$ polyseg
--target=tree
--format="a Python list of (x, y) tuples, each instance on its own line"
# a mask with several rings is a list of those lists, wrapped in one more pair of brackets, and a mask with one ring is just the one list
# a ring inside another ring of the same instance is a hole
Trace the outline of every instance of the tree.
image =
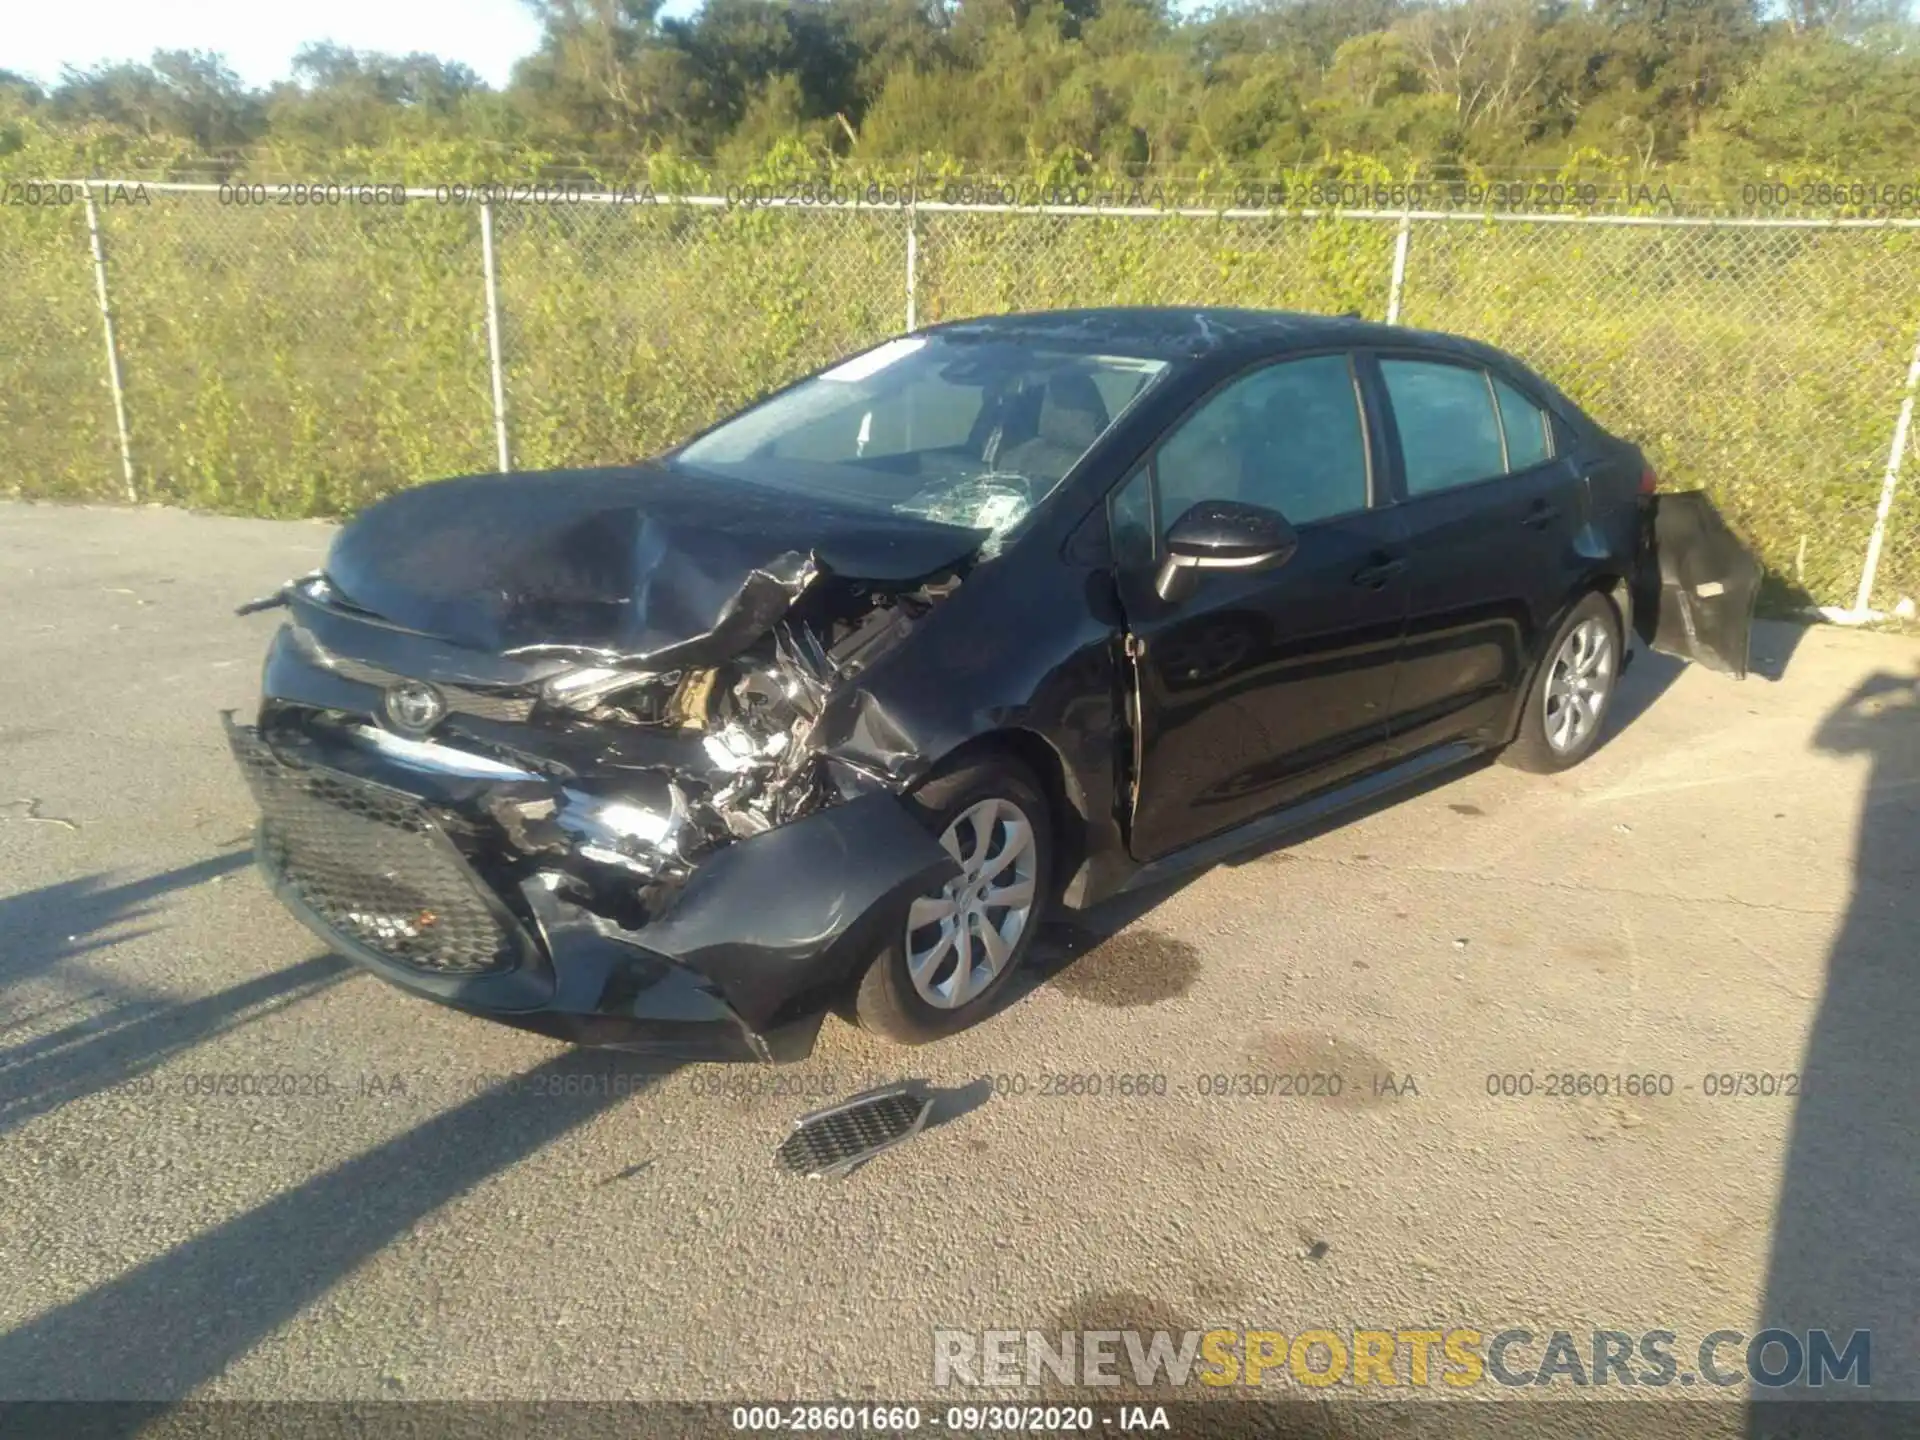
[(1772, 48), (1711, 119), (1709, 148), (1726, 168), (1756, 173), (1764, 166), (1776, 165), (1837, 171), (1849, 179), (1909, 178), (1915, 156), (1920, 154), (1920, 49), (1915, 32), (1907, 27), (1885, 27), (1849, 41), (1827, 32), (1804, 34)]
[(939, 156), (956, 165), (1082, 170), (1227, 165), (1270, 172), (1355, 152), (1391, 169), (1466, 162), (1489, 168), (1557, 166), (1572, 156), (1633, 165), (1910, 167), (1915, 145), (1915, 29), (1894, 21), (1904, 0), (1696, 0), (1238, 0), (1197, 12), (1164, 0), (709, 0), (685, 18), (661, 18), (661, 0), (528, 0), (541, 20), (541, 43), (497, 94), (464, 67), (427, 55), (386, 56), (319, 44), (299, 53), (291, 79), (263, 94), (245, 89), (216, 55), (162, 51), (149, 63), (67, 73), (49, 92), (0, 72), (0, 119), (16, 133), (28, 124), (148, 138), (146, 153), (255, 154), (305, 174), (378, 146), (402, 157), (487, 157), (493, 172), (556, 162), (617, 176), (662, 155), (722, 157), (732, 167), (768, 154), (892, 162)]
[(66, 69), (48, 101), (56, 120), (98, 119), (127, 128), (148, 139), (163, 134), (185, 139), (204, 152), (218, 153), (256, 139), (264, 126), (264, 107), (217, 55), (186, 51), (157, 51), (148, 65), (116, 64), (85, 71)]

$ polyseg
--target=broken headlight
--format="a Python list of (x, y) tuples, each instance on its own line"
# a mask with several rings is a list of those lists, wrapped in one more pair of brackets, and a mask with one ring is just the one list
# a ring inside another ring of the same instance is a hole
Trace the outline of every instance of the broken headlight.
[(626, 723), (704, 729), (715, 673), (707, 670), (650, 672), (589, 665), (547, 679), (541, 689), (542, 699), (548, 706), (580, 715), (595, 715)]
[(565, 672), (546, 681), (542, 688), (542, 696), (548, 703), (561, 708), (584, 711), (592, 710), (602, 701), (624, 690), (642, 685), (678, 683), (680, 672), (670, 672), (664, 675), (603, 667), (583, 667)]
[(618, 866), (647, 877), (673, 876), (683, 872), (682, 833), (688, 822), (687, 798), (679, 786), (670, 781), (655, 780), (654, 794), (622, 797), (590, 795), (570, 788), (563, 791), (564, 801), (554, 819), (575, 837), (582, 857)]

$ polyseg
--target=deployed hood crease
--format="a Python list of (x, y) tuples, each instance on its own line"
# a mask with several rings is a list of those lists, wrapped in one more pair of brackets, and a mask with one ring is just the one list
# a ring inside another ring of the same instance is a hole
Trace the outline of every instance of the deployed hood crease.
[(760, 639), (820, 577), (831, 574), (884, 584), (907, 582), (956, 567), (978, 551), (988, 537), (981, 531), (920, 518), (840, 506), (719, 477), (654, 465), (632, 468), (466, 477), (402, 491), (371, 507), (340, 531), (328, 558), (324, 576), (343, 602), (389, 622), (464, 647), (511, 657), (559, 657), (648, 668), (719, 663)]
[[(662, 648), (637, 652), (546, 641), (509, 648), (501, 653), (508, 658), (565, 658), (615, 666), (661, 668), (678, 664), (709, 664), (732, 656), (768, 632), (823, 571), (815, 555), (790, 552), (761, 567), (753, 568), (721, 605), (710, 629)], [(652, 587), (651, 575), (643, 586), (643, 592)], [(637, 597), (636, 604), (644, 607), (647, 601)]]

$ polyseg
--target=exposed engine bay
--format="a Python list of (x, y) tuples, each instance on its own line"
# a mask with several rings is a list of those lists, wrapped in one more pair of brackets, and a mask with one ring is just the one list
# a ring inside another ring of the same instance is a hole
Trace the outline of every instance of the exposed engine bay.
[[(257, 606), (286, 602), (294, 612), (283, 641), (302, 662), (352, 681), (380, 687), (385, 700), (372, 715), (268, 701), (284, 744), (291, 726), (311, 740), (343, 742), (413, 771), (471, 782), (467, 805), (491, 819), (501, 841), (490, 858), (504, 872), (539, 866), (567, 900), (626, 928), (636, 928), (659, 913), (705, 855), (870, 789), (899, 787), (909, 750), (857, 681), (962, 583), (956, 569), (905, 587), (842, 580), (808, 558), (790, 569), (792, 596), (788, 612), (739, 652), (715, 663), (662, 665), (577, 645), (536, 645), (504, 653), (497, 663), (524, 668), (519, 684), (451, 684), (440, 667), (424, 665), (407, 674), (333, 649), (316, 632), (353, 635), (368, 621), (324, 573), (305, 577)], [(423, 695), (430, 699), (421, 724), (403, 707)]]
[(832, 802), (838, 792), (825, 773), (821, 749), (831, 701), (960, 583), (952, 577), (905, 592), (862, 592), (867, 610), (857, 617), (818, 621), (783, 619), (749, 649), (717, 666), (652, 670), (594, 663), (564, 670), (544, 683), (541, 697), (548, 708), (595, 724), (667, 729), (701, 736), (702, 761), (666, 772), (666, 804), (655, 825), (641, 827), (597, 855), (654, 878), (673, 878), (714, 846), (761, 833)]

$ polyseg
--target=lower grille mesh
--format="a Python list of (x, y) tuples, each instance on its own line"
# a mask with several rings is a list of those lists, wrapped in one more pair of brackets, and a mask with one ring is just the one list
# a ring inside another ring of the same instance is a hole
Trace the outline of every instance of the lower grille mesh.
[(513, 967), (526, 956), (530, 942), (504, 909), (485, 895), (477, 879), (422, 803), (402, 792), (334, 772), (285, 764), (250, 729), (230, 728), (233, 749), (261, 807), (259, 855), (270, 876), (333, 931), (393, 961), (423, 973), (457, 976), (480, 975)]
[(844, 1174), (884, 1150), (911, 1137), (923, 1127), (933, 1099), (912, 1086), (903, 1086), (859, 1097), (844, 1104), (803, 1117), (777, 1151), (777, 1164), (790, 1171), (811, 1176), (834, 1176)]

